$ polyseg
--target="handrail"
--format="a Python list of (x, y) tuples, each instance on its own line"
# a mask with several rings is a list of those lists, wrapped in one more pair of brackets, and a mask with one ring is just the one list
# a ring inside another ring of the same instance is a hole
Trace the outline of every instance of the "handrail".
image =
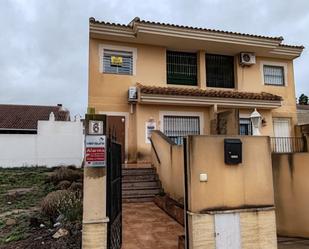
[(154, 133), (155, 133), (162, 137), (165, 141), (171, 145), (177, 145), (174, 141), (167, 136), (165, 134), (158, 130), (155, 130), (151, 132)]
[(161, 162), (155, 147), (153, 143), (152, 138), (149, 138), (153, 151), (154, 150), (156, 157), (157, 160), (160, 165), (161, 163)]

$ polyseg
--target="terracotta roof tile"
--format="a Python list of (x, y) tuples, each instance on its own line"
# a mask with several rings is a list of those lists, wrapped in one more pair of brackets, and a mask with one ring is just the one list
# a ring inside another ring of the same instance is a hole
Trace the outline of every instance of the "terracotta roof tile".
[(203, 28), (199, 27), (187, 26), (174, 24), (157, 22), (152, 21), (142, 20), (138, 17), (135, 17), (128, 25), (116, 23), (101, 21), (96, 20), (94, 17), (90, 17), (88, 22), (95, 24), (99, 24), (115, 26), (128, 28), (132, 28), (135, 22), (136, 23), (142, 23), (147, 24), (164, 26), (168, 27), (172, 27), (188, 29), (193, 30), (207, 31), (210, 32), (227, 34), (243, 36), (258, 38), (275, 40), (282, 41), (283, 37), (282, 36), (276, 37), (271, 37), (267, 36), (244, 33), (228, 31), (213, 29)]
[(0, 105), (0, 129), (37, 129), (37, 120), (48, 120), (51, 112), (55, 113), (55, 120), (60, 121), (65, 121), (70, 119), (69, 111), (61, 110), (61, 106), (46, 106), (24, 105)]
[(302, 45), (291, 45), (283, 44), (279, 44), (280, 47), (294, 48), (299, 49), (303, 49), (306, 48)]
[(141, 93), (146, 94), (164, 95), (185, 96), (205, 97), (222, 98), (226, 98), (245, 99), (256, 100), (277, 101), (281, 101), (283, 97), (265, 92), (256, 93), (250, 92), (245, 92), (226, 90), (212, 90), (214, 89), (206, 90), (194, 88), (169, 87), (146, 86), (139, 83), (138, 82), (137, 86), (140, 90)]

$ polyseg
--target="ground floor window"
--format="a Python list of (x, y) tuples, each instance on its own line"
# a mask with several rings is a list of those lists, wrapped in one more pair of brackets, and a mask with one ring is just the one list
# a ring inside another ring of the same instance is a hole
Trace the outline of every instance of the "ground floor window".
[(183, 136), (184, 137), (188, 135), (200, 135), (200, 117), (198, 116), (180, 116), (168, 115), (164, 115), (163, 118), (163, 130), (164, 134), (170, 138), (177, 144), (182, 144), (183, 140)]
[(239, 121), (239, 134), (242, 135), (252, 135), (252, 126), (250, 118), (240, 118)]

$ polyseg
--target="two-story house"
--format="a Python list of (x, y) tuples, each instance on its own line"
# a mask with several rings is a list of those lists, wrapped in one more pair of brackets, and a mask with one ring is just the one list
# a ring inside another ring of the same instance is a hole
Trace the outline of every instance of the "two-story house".
[(261, 135), (287, 137), (294, 135), (294, 126), (297, 122), (293, 62), (301, 54), (303, 47), (282, 44), (283, 37), (270, 37), (208, 29), (145, 21), (135, 18), (127, 25), (96, 21), (94, 17), (90, 19), (89, 66), (89, 82), (88, 105), (95, 108), (96, 112), (109, 115), (109, 123), (116, 133), (118, 142), (123, 143), (124, 161), (149, 161), (151, 146), (149, 138), (152, 129), (158, 129), (177, 143), (181, 143), (181, 138), (186, 135), (199, 134), (251, 135), (252, 130), (250, 115), (255, 109), (262, 115)]

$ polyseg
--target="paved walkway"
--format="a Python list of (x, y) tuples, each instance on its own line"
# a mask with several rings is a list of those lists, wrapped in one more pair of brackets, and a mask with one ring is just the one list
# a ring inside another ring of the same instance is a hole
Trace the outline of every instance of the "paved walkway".
[(149, 202), (150, 203), (123, 203), (123, 244), (122, 249), (178, 249), (178, 236), (184, 234), (184, 228), (153, 203)]

